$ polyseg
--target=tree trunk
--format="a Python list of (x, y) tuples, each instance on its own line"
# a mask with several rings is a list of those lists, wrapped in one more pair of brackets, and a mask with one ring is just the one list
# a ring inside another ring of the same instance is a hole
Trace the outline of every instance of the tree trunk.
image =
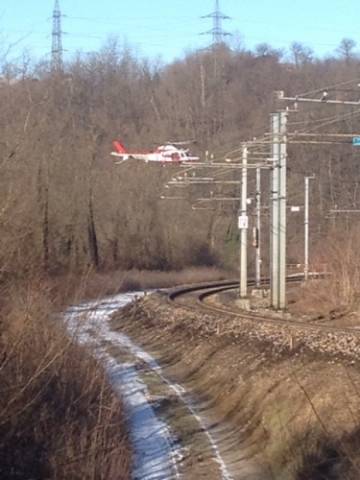
[(100, 262), (97, 236), (95, 223), (93, 205), (92, 190), (91, 188), (89, 193), (89, 197), (88, 226), (88, 236), (90, 256), (92, 264), (97, 268), (99, 268)]

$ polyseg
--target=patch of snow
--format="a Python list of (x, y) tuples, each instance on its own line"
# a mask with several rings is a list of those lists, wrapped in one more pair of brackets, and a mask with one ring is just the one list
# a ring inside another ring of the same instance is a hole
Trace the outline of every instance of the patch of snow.
[(96, 355), (104, 364), (114, 389), (122, 397), (128, 417), (131, 439), (134, 450), (134, 461), (133, 480), (167, 480), (180, 478), (177, 466), (180, 451), (174, 440), (166, 423), (157, 417), (149, 402), (150, 395), (147, 387), (138, 375), (135, 363), (120, 363), (109, 354), (103, 342), (106, 338), (109, 330), (108, 320), (113, 313), (134, 299), (134, 295), (127, 294), (98, 303), (93, 302), (70, 308), (65, 314), (66, 323), (70, 333), (75, 336), (79, 343), (85, 345), (91, 345), (95, 350)]

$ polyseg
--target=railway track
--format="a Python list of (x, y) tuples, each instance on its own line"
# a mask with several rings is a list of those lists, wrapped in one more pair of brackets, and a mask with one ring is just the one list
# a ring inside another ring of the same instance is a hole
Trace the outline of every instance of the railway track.
[[(239, 318), (243, 319), (275, 325), (282, 327), (287, 325), (296, 326), (302, 329), (317, 331), (321, 330), (324, 334), (329, 333), (340, 333), (344, 334), (348, 333), (355, 334), (360, 337), (360, 326), (350, 327), (339, 327), (326, 324), (320, 324), (313, 321), (306, 322), (294, 319), (290, 319), (276, 317), (272, 311), (268, 316), (261, 313), (236, 310), (224, 305), (209, 303), (206, 301), (213, 296), (223, 292), (238, 289), (240, 282), (232, 281), (225, 281), (220, 282), (195, 285), (178, 288), (171, 290), (168, 295), (168, 302), (180, 305), (185, 308), (193, 311), (196, 308), (205, 311)], [(288, 277), (286, 282), (291, 284), (303, 281), (303, 275), (297, 274)], [(265, 278), (261, 282), (264, 287), (269, 285), (269, 279)], [(255, 286), (255, 280), (249, 280), (248, 286)], [(317, 274), (313, 277), (318, 278), (321, 276)]]

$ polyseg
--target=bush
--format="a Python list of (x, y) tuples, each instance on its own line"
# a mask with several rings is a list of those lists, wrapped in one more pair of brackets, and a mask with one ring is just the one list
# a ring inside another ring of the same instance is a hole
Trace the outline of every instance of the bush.
[(12, 288), (7, 291), (9, 298), (2, 310), (2, 325), (0, 343), (0, 479), (50, 478), (69, 479), (129, 479), (130, 455), (121, 404), (112, 391), (101, 366), (70, 338), (59, 318), (54, 317), (54, 307), (49, 286), (35, 282), (32, 286)]

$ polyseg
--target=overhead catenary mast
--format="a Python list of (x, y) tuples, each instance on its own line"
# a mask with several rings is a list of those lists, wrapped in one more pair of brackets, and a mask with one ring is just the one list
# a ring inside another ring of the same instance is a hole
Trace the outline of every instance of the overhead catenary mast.
[(221, 12), (219, 2), (219, 0), (215, 0), (215, 8), (213, 12), (201, 17), (201, 18), (205, 19), (209, 18), (213, 19), (213, 25), (212, 29), (202, 33), (208, 35), (212, 35), (212, 39), (213, 46), (217, 46), (224, 42), (224, 37), (231, 35), (231, 33), (224, 31), (222, 27), (222, 21), (231, 19), (232, 18)]
[(62, 35), (61, 20), (62, 16), (59, 3), (59, 0), (55, 0), (55, 3), (53, 13), (52, 41), (52, 45), (51, 66), (53, 71), (57, 72), (61, 72), (63, 68), (63, 58)]

